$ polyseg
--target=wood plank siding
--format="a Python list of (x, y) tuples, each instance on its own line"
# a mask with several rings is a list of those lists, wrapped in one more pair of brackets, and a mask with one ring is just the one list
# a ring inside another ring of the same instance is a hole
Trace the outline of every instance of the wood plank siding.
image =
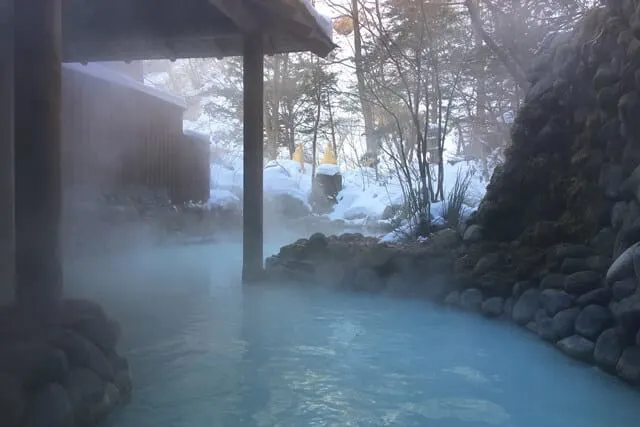
[(183, 106), (127, 85), (80, 71), (76, 68), (62, 67), (62, 176), (64, 189), (79, 186), (87, 187), (103, 192), (111, 192), (134, 186), (143, 186), (158, 190), (166, 190), (173, 203), (207, 200), (209, 195), (209, 167), (208, 148), (184, 135), (182, 129)]

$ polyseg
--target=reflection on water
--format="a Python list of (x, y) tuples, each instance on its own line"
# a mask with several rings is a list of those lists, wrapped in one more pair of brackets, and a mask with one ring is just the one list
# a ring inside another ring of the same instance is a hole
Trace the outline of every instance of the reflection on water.
[(314, 426), (563, 427), (636, 426), (640, 397), (610, 377), (568, 359), (526, 333), (495, 322), (442, 309), (422, 302), (394, 300), (373, 296), (340, 294), (287, 286), (239, 286), (239, 245), (212, 247), (202, 246), (123, 255), (117, 258), (87, 261), (68, 266), (66, 273), (70, 292), (99, 299), (124, 326), (123, 351), (130, 359), (135, 381), (134, 401), (110, 420), (115, 427), (283, 426), (292, 427)]

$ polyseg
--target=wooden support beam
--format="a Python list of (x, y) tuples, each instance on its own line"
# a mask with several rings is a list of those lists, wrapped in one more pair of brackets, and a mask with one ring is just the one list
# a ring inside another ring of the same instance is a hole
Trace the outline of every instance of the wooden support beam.
[(14, 71), (13, 53), (14, 43), (13, 0), (0, 0), (0, 198), (1, 202), (0, 207), (0, 306), (12, 305), (15, 301), (15, 233), (14, 210), (14, 169), (13, 165), (14, 147)]
[(244, 37), (244, 60), (243, 64), (244, 82), (244, 156), (243, 163), (244, 167), (243, 186), (243, 282), (248, 283), (260, 280), (263, 272), (263, 117), (264, 85), (264, 63), (263, 36), (257, 32)]
[(61, 159), (60, 155), (61, 125), (61, 0), (15, 0), (15, 150), (14, 154), (15, 168), (16, 262), (18, 303), (34, 316), (40, 316), (45, 320), (55, 313), (62, 291), (62, 275), (59, 239), (59, 230), (61, 203)]

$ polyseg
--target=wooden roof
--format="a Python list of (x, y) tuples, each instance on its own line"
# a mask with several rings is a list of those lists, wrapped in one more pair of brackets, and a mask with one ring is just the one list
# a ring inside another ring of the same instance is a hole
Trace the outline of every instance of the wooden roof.
[(63, 61), (68, 62), (123, 61), (146, 59), (169, 59), (203, 57), (242, 56), (243, 34), (258, 32), (263, 33), (265, 54), (304, 51), (310, 51), (324, 57), (334, 48), (331, 38), (330, 25), (317, 16), (304, 0), (63, 0), (62, 18), (63, 38)]

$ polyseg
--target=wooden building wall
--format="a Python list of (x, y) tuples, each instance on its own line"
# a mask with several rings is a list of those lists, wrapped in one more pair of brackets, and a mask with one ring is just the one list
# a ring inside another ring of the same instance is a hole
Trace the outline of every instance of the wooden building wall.
[(73, 69), (62, 68), (62, 164), (64, 188), (83, 186), (103, 192), (110, 192), (133, 186), (144, 186), (155, 189), (166, 190), (174, 203), (182, 203), (189, 200), (200, 201), (209, 199), (209, 158), (203, 159), (201, 146), (182, 133), (182, 121), (183, 107), (140, 90)]

